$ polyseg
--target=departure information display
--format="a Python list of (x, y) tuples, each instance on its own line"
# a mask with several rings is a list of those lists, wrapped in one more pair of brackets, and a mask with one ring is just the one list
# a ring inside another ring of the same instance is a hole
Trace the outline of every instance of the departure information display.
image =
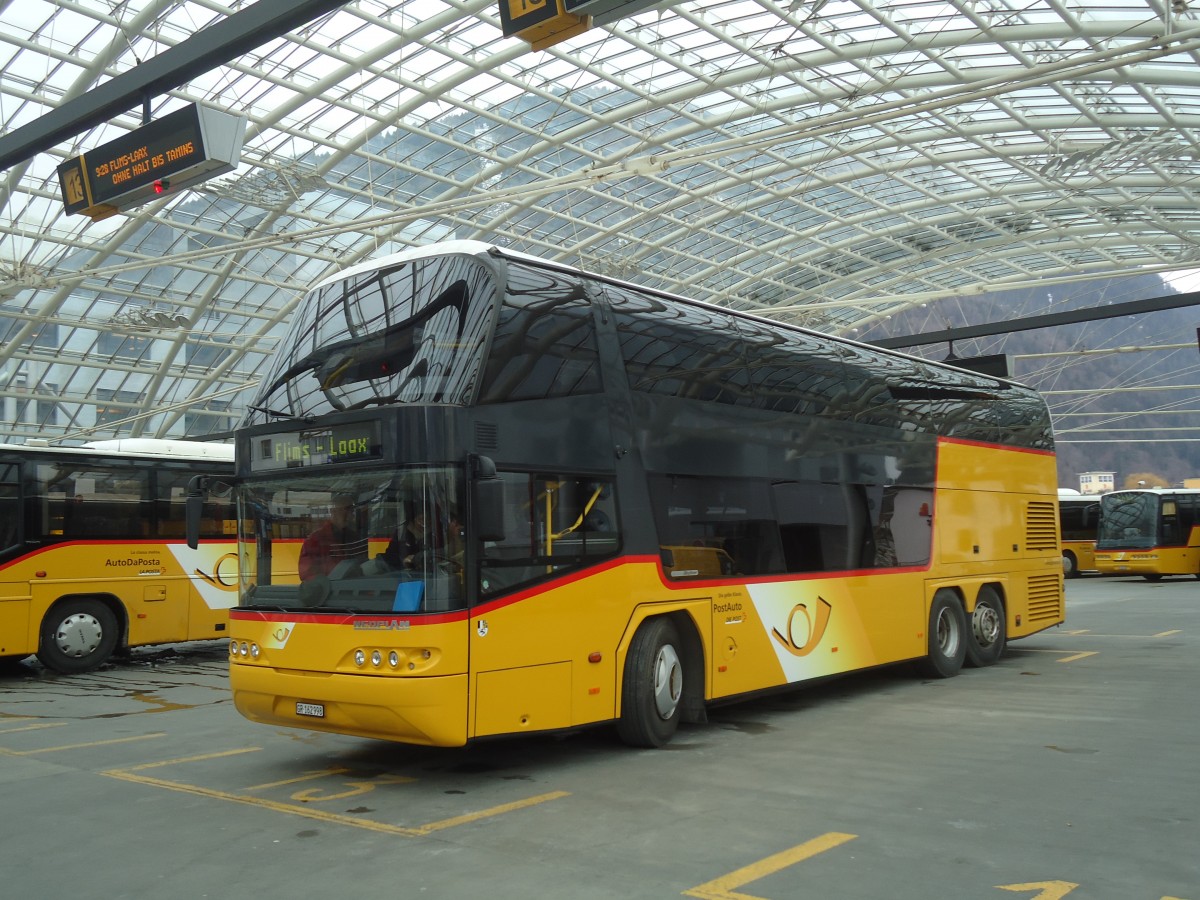
[(240, 156), (246, 118), (192, 104), (142, 126), (117, 139), (64, 162), (58, 167), (59, 183), (65, 210), (68, 214), (81, 213), (97, 219), (132, 207), (232, 170)]
[(188, 168), (204, 158), (205, 151), (196, 105), (191, 105), (140, 127), (127, 135), (62, 164), (59, 171), (65, 209), (69, 213), (81, 212), (89, 207), (102, 204)]

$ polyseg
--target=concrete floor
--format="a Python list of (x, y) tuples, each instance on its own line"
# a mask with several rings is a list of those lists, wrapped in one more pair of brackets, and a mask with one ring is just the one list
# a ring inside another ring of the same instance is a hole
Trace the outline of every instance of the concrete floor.
[(713, 711), (708, 725), (686, 727), (661, 751), (632, 751), (603, 730), (562, 737), (494, 742), (462, 750), (431, 750), (254, 725), (235, 713), (227, 691), (224, 641), (148, 650), (84, 676), (56, 676), (31, 661), (0, 673), (0, 887), (7, 897), (152, 898), (486, 898), (732, 898), (848, 900), (996, 900), (1008, 897), (1084, 900), (1200, 899), (1200, 582), (1086, 578), (1068, 582), (1068, 622), (1062, 628), (1012, 644), (998, 666), (929, 682), (900, 666)]

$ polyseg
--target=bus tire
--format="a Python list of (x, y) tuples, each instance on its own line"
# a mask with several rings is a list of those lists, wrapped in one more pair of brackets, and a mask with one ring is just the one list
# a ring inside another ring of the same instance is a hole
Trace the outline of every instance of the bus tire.
[(118, 624), (116, 615), (102, 602), (94, 598), (78, 597), (58, 602), (51, 607), (42, 622), (37, 658), (48, 668), (64, 674), (75, 674), (95, 669), (110, 658), (118, 643)]
[(630, 746), (653, 748), (665, 745), (675, 733), (681, 716), (684, 676), (678, 630), (669, 618), (659, 617), (646, 621), (634, 635), (625, 663), (620, 717), (617, 722), (617, 730), (621, 739)]
[(956, 593), (949, 589), (940, 589), (935, 594), (931, 604), (927, 635), (927, 655), (919, 664), (920, 670), (929, 677), (948, 678), (958, 674), (964, 662), (967, 648), (967, 625), (963, 608)]
[(1064, 551), (1062, 554), (1062, 563), (1064, 576), (1068, 578), (1074, 578), (1079, 576), (1079, 568), (1077, 559), (1071, 551)]
[(1151, 582), (1157, 582), (1162, 580), (1163, 575), (1158, 573), (1152, 574), (1145, 574), (1142, 576), (1146, 581)]
[(990, 585), (985, 585), (979, 589), (973, 613), (969, 617), (966, 639), (965, 664), (972, 667), (984, 667), (993, 665), (998, 661), (1004, 650), (1006, 642), (1006, 619), (1004, 606), (998, 591)]

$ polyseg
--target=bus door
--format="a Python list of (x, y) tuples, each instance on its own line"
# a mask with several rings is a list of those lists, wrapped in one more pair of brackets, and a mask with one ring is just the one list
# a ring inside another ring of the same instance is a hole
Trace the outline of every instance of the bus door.
[(17, 580), (15, 561), (22, 551), (20, 480), (20, 466), (17, 462), (0, 462), (0, 657), (22, 655), (29, 653), (25, 636), (28, 630), (29, 600), (29, 580)]
[(504, 472), (497, 474), (503, 496), (502, 521), (490, 534), (480, 533), (479, 602), (471, 615), (472, 736), (557, 729), (613, 715), (612, 692), (585, 694), (572, 688), (584, 674), (573, 670), (597, 648), (615, 646), (629, 613), (620, 590), (606, 589), (605, 580), (618, 576), (603, 571), (587, 580), (578, 576), (620, 550), (613, 488), (609, 479), (549, 472)]

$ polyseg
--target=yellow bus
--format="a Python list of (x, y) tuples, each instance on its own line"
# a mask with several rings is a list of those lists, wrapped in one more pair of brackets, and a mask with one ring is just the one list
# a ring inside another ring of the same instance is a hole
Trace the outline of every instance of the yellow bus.
[(494, 736), (559, 731), (609, 723), (633, 746), (662, 746), (682, 722), (703, 722), (710, 704), (905, 660), (938, 678), (997, 662), (1009, 641), (1064, 621), (1052, 432), (1045, 403), (1029, 388), (694, 301), (474, 242), (452, 242), (353, 267), (315, 286), (302, 303), (237, 436), (240, 599), (231, 614), (230, 681), (236, 708), (252, 721), (417, 744), (455, 746)]
[(1156, 581), (1167, 575), (1193, 575), (1200, 578), (1200, 489), (1139, 489), (1115, 491), (1102, 496), (1095, 557), (1096, 568), (1104, 574), (1141, 575), (1147, 580)]
[(1083, 571), (1096, 571), (1095, 548), (1099, 521), (1100, 497), (1096, 495), (1087, 496), (1073, 490), (1060, 488), (1058, 498), (1062, 558), (1064, 574), (1069, 578), (1077, 577)]
[(226, 636), (229, 609), (236, 601), (236, 522), (215, 497), (203, 512), (201, 538), (195, 550), (185, 540), (186, 485), (199, 469), (233, 478), (233, 446), (187, 441), (127, 439), (95, 442), (75, 449), (0, 444), (0, 661), (15, 661), (35, 653), (44, 666), (62, 673), (83, 672), (101, 665), (114, 653), (138, 646)]

